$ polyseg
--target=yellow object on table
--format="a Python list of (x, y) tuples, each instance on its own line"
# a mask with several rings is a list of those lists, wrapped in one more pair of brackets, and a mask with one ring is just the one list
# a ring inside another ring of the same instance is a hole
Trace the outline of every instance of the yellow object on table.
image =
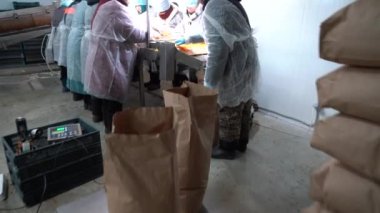
[(192, 43), (179, 45), (178, 44), (177, 49), (189, 55), (203, 55), (208, 54), (207, 44), (203, 42), (201, 43)]

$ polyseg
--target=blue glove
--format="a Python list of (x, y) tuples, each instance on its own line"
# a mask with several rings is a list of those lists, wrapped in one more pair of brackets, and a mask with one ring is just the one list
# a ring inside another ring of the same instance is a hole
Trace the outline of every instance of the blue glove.
[(184, 44), (186, 43), (186, 39), (184, 38), (179, 38), (181, 39), (177, 39), (175, 42), (175, 45), (179, 45)]
[(202, 36), (200, 35), (193, 35), (191, 36), (187, 39), (189, 43), (199, 43), (204, 42), (204, 40)]

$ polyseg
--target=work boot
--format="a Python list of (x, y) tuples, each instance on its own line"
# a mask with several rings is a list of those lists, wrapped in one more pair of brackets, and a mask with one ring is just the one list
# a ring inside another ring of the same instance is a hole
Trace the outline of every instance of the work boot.
[(218, 159), (231, 160), (235, 159), (235, 151), (231, 151), (225, 150), (220, 147), (220, 145), (216, 145), (218, 146), (213, 147), (212, 154), (212, 158), (214, 159)]
[(217, 159), (233, 160), (236, 157), (235, 152), (237, 144), (236, 141), (230, 141), (220, 140), (218, 145), (213, 148), (212, 153), (212, 158)]
[(84, 95), (83, 99), (84, 103), (84, 109), (87, 110), (92, 111), (91, 106), (91, 96), (89, 95)]
[(237, 149), (239, 152), (245, 153), (247, 149), (248, 140), (239, 140), (238, 144)]

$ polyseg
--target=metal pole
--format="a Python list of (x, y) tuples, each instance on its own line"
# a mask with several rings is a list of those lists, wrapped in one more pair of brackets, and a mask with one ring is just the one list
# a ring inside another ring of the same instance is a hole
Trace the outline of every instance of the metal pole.
[(147, 33), (146, 44), (146, 48), (149, 48), (150, 44), (149, 45), (150, 41), (150, 17), (149, 12), (150, 14), (149, 4), (149, 0), (146, 1), (147, 5), (147, 11), (146, 9), (147, 18)]
[[(144, 60), (141, 54), (138, 56), (143, 60), (139, 60), (138, 71), (139, 69), (139, 86), (140, 100), (140, 104), (141, 106), (145, 106), (146, 105), (145, 100), (145, 91), (144, 84), (143, 67)], [(149, 6), (149, 0), (147, 0), (146, 5), (147, 3), (146, 17), (147, 15), (147, 31), (146, 44), (146, 48), (149, 48), (150, 30), (150, 26), (149, 11), (150, 13)]]

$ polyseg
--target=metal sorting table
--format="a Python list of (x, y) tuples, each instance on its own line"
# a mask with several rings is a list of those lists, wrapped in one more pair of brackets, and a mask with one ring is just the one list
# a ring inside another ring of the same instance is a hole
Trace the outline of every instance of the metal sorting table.
[(51, 26), (40, 26), (42, 27), (38, 27), (17, 31), (18, 32), (0, 34), (0, 48), (6, 49), (9, 46), (38, 37), (44, 35), (49, 34), (51, 31)]
[[(50, 22), (51, 16), (54, 11), (57, 7), (56, 3), (48, 6), (35, 7), (23, 9), (15, 10), (0, 12), (0, 16), (1, 28), (6, 26), (6, 30), (0, 34), (0, 48), (6, 49), (9, 46), (41, 36), (50, 33), (51, 29)], [(10, 25), (21, 25), (18, 28)], [(40, 21), (34, 22), (34, 18), (36, 18)], [(24, 23), (26, 19), (29, 22)]]
[[(174, 43), (165, 41), (157, 41), (153, 42), (150, 42), (149, 47), (141, 48), (139, 50), (139, 54), (140, 60), (145, 60), (151, 62), (158, 62), (159, 66), (159, 72), (160, 80), (174, 80), (174, 75), (178, 70), (178, 65), (184, 65), (188, 67), (191, 72), (195, 72), (199, 70), (203, 70), (207, 59), (207, 55), (189, 55), (181, 51), (176, 48)], [(143, 72), (142, 63), (140, 63), (139, 72), (139, 82), (140, 102), (141, 106), (145, 106), (145, 91), (143, 77)]]

